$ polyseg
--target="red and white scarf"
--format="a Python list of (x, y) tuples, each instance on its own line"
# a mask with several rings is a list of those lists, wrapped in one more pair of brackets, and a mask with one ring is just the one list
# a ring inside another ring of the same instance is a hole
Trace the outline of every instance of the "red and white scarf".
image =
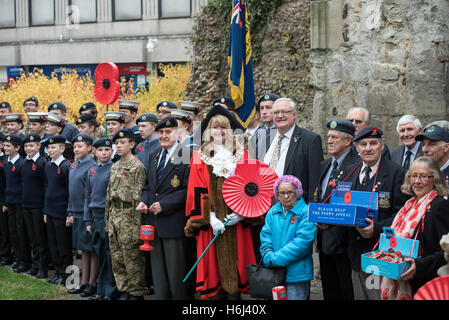
[[(438, 195), (436, 190), (434, 189), (420, 199), (415, 196), (407, 201), (397, 214), (391, 226), (394, 230), (396, 236), (410, 239), (419, 225), (419, 223), (423, 217), (433, 199)], [(382, 300), (411, 300), (412, 296), (411, 286), (408, 280), (396, 280), (384, 277), (383, 276), (381, 286), (381, 294)]]

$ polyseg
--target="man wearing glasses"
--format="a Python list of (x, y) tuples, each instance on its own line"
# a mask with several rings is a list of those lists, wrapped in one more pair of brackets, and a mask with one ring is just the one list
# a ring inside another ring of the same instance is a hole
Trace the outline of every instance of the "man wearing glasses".
[(156, 109), (157, 107), (157, 113), (158, 121), (160, 121), (165, 118), (169, 116), (171, 116), (171, 110), (176, 110), (178, 109), (177, 105), (173, 102), (167, 101), (165, 100), (158, 103)]

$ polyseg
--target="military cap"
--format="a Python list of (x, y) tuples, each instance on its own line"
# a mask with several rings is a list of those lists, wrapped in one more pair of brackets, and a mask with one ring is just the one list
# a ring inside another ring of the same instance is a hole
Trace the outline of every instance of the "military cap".
[(158, 103), (156, 108), (157, 108), (158, 111), (159, 109), (160, 106), (169, 107), (171, 109), (178, 109), (177, 105), (173, 102), (168, 101), (164, 100), (165, 101), (162, 101)]
[(113, 144), (112, 140), (110, 138), (106, 138), (104, 137), (102, 138), (96, 139), (93, 143), (93, 147), (96, 148), (104, 147), (108, 147), (112, 148), (112, 144)]
[(47, 122), (49, 122), (57, 125), (63, 128), (65, 127), (66, 121), (61, 117), (53, 113), (49, 112), (47, 116)]
[(25, 136), (23, 140), (23, 145), (25, 145), (25, 143), (32, 142), (36, 142), (40, 143), (41, 139), (39, 135), (35, 133), (30, 133)]
[(8, 113), (6, 114), (5, 115), (5, 121), (8, 122), (17, 122), (22, 123), (23, 119), (23, 114), (17, 113)]
[(160, 120), (155, 129), (155, 131), (158, 131), (159, 129), (168, 128), (177, 128), (178, 126), (176, 119), (173, 117), (170, 116)]
[(140, 102), (125, 100), (119, 100), (119, 109), (127, 109), (133, 112), (138, 112), (138, 107), (140, 103)]
[(48, 108), (48, 112), (50, 112), (52, 110), (59, 110), (63, 112), (66, 112), (66, 107), (63, 103), (59, 102), (55, 102), (51, 104), (50, 104)]
[(194, 115), (197, 115), (200, 111), (200, 103), (188, 101), (180, 101), (180, 109), (183, 110), (189, 111), (194, 113)]
[(27, 112), (28, 121), (31, 122), (39, 122), (43, 123), (47, 121), (48, 115), (48, 113), (46, 112), (29, 112), (28, 114)]
[(51, 137), (46, 140), (44, 144), (47, 146), (51, 144), (66, 144), (66, 140), (63, 136), (59, 135), (58, 135)]
[(26, 98), (23, 103), (24, 106), (26, 102), (31, 101), (36, 103), (37, 106), (39, 103), (37, 98), (33, 96)]
[(84, 142), (90, 144), (94, 143), (93, 142), (93, 138), (90, 135), (82, 133), (81, 133), (77, 135), (72, 139), (72, 144), (76, 143), (77, 142)]
[(334, 130), (346, 133), (351, 135), (353, 137), (356, 129), (355, 127), (350, 121), (346, 120), (332, 120), (327, 123), (327, 128), (330, 130)]
[(194, 117), (193, 113), (185, 110), (174, 110), (171, 112), (171, 116), (178, 120), (181, 120), (186, 122), (190, 124), (192, 121), (193, 115)]
[(235, 104), (232, 98), (230, 97), (221, 96), (213, 101), (213, 105), (220, 103), (232, 108), (235, 108)]
[(124, 128), (115, 133), (112, 139), (114, 143), (118, 139), (127, 138), (132, 139), (133, 142), (135, 139), (135, 135), (133, 131), (129, 128)]
[(82, 105), (79, 110), (80, 115), (81, 113), (81, 112), (89, 110), (97, 110), (96, 105), (93, 103), (91, 102), (87, 102), (83, 104)]
[(124, 123), (125, 121), (126, 114), (122, 112), (113, 111), (109, 111), (104, 113), (106, 121), (111, 120), (117, 121), (121, 123)]
[(96, 120), (96, 117), (93, 115), (89, 113), (88, 113), (80, 116), (76, 121), (76, 125), (80, 125), (80, 124), (88, 122), (94, 120)]
[(257, 106), (259, 106), (261, 102), (266, 101), (273, 101), (273, 102), (280, 98), (279, 97), (279, 96), (273, 93), (267, 92), (260, 96), (257, 103)]
[(449, 142), (449, 131), (444, 129), (438, 125), (435, 124), (430, 126), (425, 129), (424, 130), (423, 134), (417, 135), (416, 138), (417, 141), (422, 141), (424, 137), (434, 141), (442, 141)]
[(15, 145), (23, 146), (22, 145), (23, 141), (21, 137), (17, 135), (13, 134), (9, 134), (5, 136), (4, 142), (9, 142)]
[(362, 128), (354, 138), (353, 141), (355, 142), (362, 139), (367, 138), (382, 138), (383, 132), (381, 129), (374, 127), (368, 126), (370, 127), (366, 127)]
[(157, 123), (158, 121), (158, 119), (156, 115), (152, 113), (143, 113), (143, 114), (139, 116), (136, 120), (136, 124), (138, 124), (140, 122), (152, 122)]
[(0, 109), (7, 108), (7, 109), (11, 109), (11, 107), (9, 103), (5, 101), (4, 102), (0, 102)]

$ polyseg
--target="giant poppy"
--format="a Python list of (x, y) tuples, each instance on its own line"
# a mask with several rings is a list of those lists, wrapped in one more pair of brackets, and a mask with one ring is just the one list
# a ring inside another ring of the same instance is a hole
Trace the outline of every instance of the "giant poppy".
[(94, 88), (94, 93), (95, 97), (99, 103), (106, 105), (115, 103), (119, 97), (120, 91), (120, 85), (118, 81), (119, 77), (119, 71), (117, 66), (113, 63), (109, 62), (99, 64), (96, 68), (94, 73), (96, 84)]
[(441, 276), (434, 279), (426, 283), (421, 287), (419, 289), (413, 298), (415, 300), (449, 300), (449, 275)]
[(238, 162), (236, 167), (234, 176), (227, 178), (223, 184), (222, 189), (223, 198), (228, 207), (240, 215), (249, 218), (261, 216), (267, 212), (271, 205), (271, 199), (274, 195), (274, 191), (273, 187), (278, 177), (274, 170), (266, 164), (257, 160), (251, 159), (252, 160), (244, 159)]

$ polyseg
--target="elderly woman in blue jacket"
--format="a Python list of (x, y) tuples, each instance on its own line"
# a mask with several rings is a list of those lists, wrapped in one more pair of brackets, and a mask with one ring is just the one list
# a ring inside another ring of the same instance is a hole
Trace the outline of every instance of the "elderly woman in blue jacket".
[(267, 212), (265, 223), (260, 234), (261, 245), (260, 249), (264, 265), (269, 266), (277, 266), (286, 267), (286, 288), (288, 300), (308, 300), (310, 289), (310, 282), (313, 278), (313, 263), (312, 252), (316, 229), (314, 224), (307, 221), (308, 206), (302, 197), (303, 191), (301, 182), (294, 176), (287, 175), (279, 178), (275, 183), (274, 187), (276, 198), (280, 200)]

